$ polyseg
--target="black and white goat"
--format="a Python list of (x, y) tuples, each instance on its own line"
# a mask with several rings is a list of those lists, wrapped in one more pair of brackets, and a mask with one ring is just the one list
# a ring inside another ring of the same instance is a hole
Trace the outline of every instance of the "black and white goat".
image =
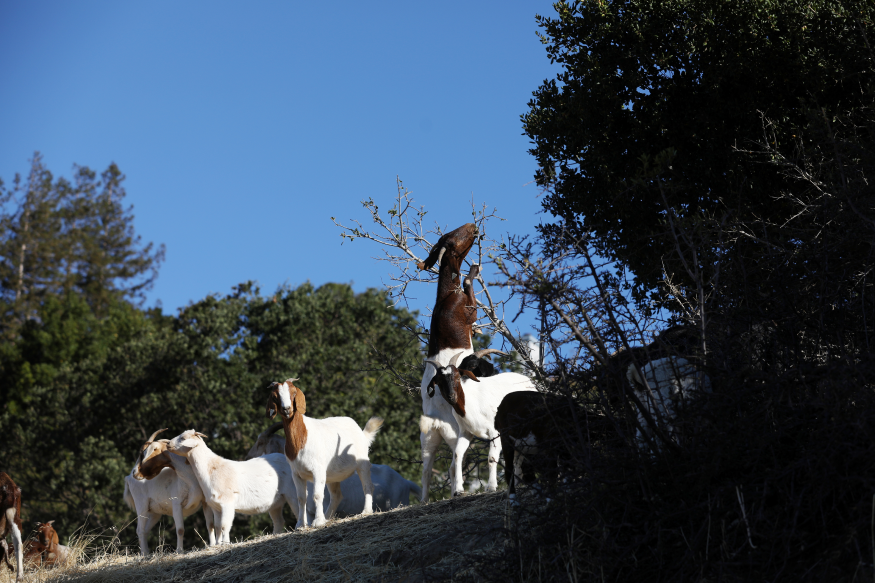
[[(516, 484), (524, 478), (531, 482), (531, 470), (539, 471), (549, 487), (555, 487), (558, 478), (559, 462), (568, 441), (570, 429), (579, 421), (575, 419), (567, 399), (556, 395), (529, 391), (521, 391), (508, 394), (504, 397), (495, 415), (494, 428), (499, 434), (505, 462), (505, 478), (508, 484), (509, 501), (516, 506)], [(524, 473), (524, 466), (530, 470)]]

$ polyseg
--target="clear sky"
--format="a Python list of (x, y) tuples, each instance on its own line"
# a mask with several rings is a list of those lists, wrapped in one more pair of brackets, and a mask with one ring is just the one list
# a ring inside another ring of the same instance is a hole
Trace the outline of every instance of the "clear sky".
[[(16, 172), (26, 175), (33, 152), (39, 150), (52, 173), (70, 177), (74, 162), (102, 172), (113, 160), (126, 175), (127, 202), (134, 205), (136, 231), (146, 240), (167, 245), (166, 260), (146, 305), (161, 302), (166, 313), (213, 293), (228, 293), (234, 284), (255, 279), (266, 294), (282, 284), (349, 282), (358, 290), (381, 286), (390, 268), (373, 260), (379, 249), (363, 241), (343, 244), (329, 217), (367, 219), (359, 201), (371, 197), (384, 209), (390, 208), (397, 174), (435, 221), (451, 229), (470, 220), (470, 200), (494, 206), (507, 221), (492, 230), (531, 235), (537, 222), (551, 220), (540, 213), (539, 189), (532, 182), (535, 166), (520, 120), (534, 89), (557, 72), (536, 35), (535, 14), (552, 14), (549, 1), (509, 2), (203, 2), (0, 1), (0, 175), (8, 183)], [(421, 311), (433, 300), (433, 288), (410, 306)]]

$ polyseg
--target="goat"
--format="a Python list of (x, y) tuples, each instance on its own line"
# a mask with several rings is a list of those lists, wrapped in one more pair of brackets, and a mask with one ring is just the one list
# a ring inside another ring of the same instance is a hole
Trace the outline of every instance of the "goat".
[(41, 564), (48, 566), (65, 565), (71, 557), (71, 553), (69, 547), (59, 544), (59, 537), (52, 525), (54, 520), (44, 523), (37, 523), (37, 537), (38, 547), (34, 547), (40, 549)]
[[(273, 534), (284, 532), (283, 507), (286, 502), (296, 516), (300, 515), (290, 468), (281, 454), (271, 454), (245, 461), (228, 460), (217, 455), (204, 442), (205, 435), (191, 429), (170, 440), (163, 439), (158, 442), (171, 452), (186, 457), (204, 494), (205, 504), (212, 509), (215, 523), (219, 524), (216, 544), (230, 544), (230, 530), (236, 512), (249, 515), (268, 512), (273, 522)], [(158, 447), (153, 456), (164, 452)]]
[[(371, 477), (374, 488), (373, 499), (374, 510), (385, 511), (409, 504), (410, 494), (421, 496), (421, 489), (416, 484), (406, 479), (389, 466), (371, 463)], [(343, 497), (335, 513), (335, 517), (345, 517), (359, 514), (364, 504), (364, 498), (362, 485), (357, 473), (353, 474), (341, 481), (341, 490)], [(285, 436), (271, 435), (283, 425), (278, 422), (270, 426), (266, 431), (261, 433), (247, 455), (246, 460), (269, 453), (285, 453)], [(308, 519), (311, 522), (315, 515), (315, 507), (313, 501), (312, 483), (307, 483), (308, 493), (307, 499)], [(327, 513), (330, 497), (324, 494), (323, 503), (323, 511)]]
[[(486, 491), (495, 491), (497, 487), (497, 462), (501, 449), (499, 434), (495, 429), (495, 415), (504, 396), (512, 392), (536, 390), (530, 378), (517, 373), (505, 373), (481, 379), (469, 370), (456, 367), (457, 363), (463, 352), (454, 355), (446, 367), (432, 360), (426, 360), (438, 371), (427, 386), (427, 393), (431, 397), (435, 394), (434, 385), (437, 384), (444, 399), (452, 408), (453, 414), (460, 430), (460, 437), (470, 440), (473, 436), (489, 441), (488, 457), (490, 468)], [(460, 476), (462, 469), (462, 455), (454, 458), (456, 476)]]
[(574, 420), (567, 400), (557, 396), (533, 391), (516, 391), (505, 395), (497, 409), (494, 422), (494, 430), (500, 434), (500, 440), (505, 462), (505, 476), (508, 486), (508, 497), (512, 505), (517, 505), (516, 496), (516, 482), (524, 477), (531, 478), (531, 473), (523, 468), (527, 461), (541, 471), (549, 485), (555, 486), (558, 476), (558, 462), (562, 454), (560, 448), (563, 443), (566, 429), (574, 426)]
[[(371, 417), (362, 430), (350, 417), (335, 417), (320, 419), (305, 417), (306, 401), (303, 392), (293, 384), (297, 379), (289, 379), (281, 383), (271, 383), (267, 405), (267, 416), (272, 419), (280, 411), (285, 435), (285, 454), (292, 472), (300, 508), (306, 508), (307, 482), (313, 481), (313, 496), (315, 511), (314, 527), (322, 526), (326, 521), (323, 505), (323, 493), (327, 485), (330, 495), (330, 504), (327, 515), (332, 518), (343, 497), (340, 482), (356, 472), (361, 480), (364, 497), (363, 514), (371, 514), (373, 510), (373, 488), (368, 450), (383, 421), (380, 417)], [(296, 528), (307, 527), (307, 512), (300, 512)]]
[(493, 349), (485, 349), (476, 352), (465, 357), (459, 366), (460, 369), (469, 370), (479, 378), (495, 376), (499, 372), (493, 364), (489, 362), (488, 358), (490, 353), (500, 354), (506, 356), (507, 354), (499, 350)]
[(273, 453), (284, 453), (285, 449), (285, 441), (284, 436), (275, 435), (283, 426), (282, 422), (277, 422), (272, 424), (264, 431), (258, 435), (255, 442), (246, 455), (244, 460), (248, 460), (268, 454)]
[[(473, 281), (479, 274), (479, 266), (473, 264), (462, 289), (459, 281), (461, 265), (479, 233), (475, 223), (469, 223), (441, 236), (426, 259), (417, 265), (419, 270), (431, 269), (436, 263), (439, 267), (437, 294), (433, 310), (426, 359), (443, 365), (447, 364), (452, 356), (461, 350), (465, 356), (473, 354), (472, 340), (473, 326), (477, 317)], [(423, 411), (420, 421), (422, 456), (422, 503), (427, 503), (433, 467), (437, 450), (445, 440), (454, 454), (449, 473), (452, 494), (462, 493), (464, 485), (462, 473), (456, 474), (455, 469), (461, 465), (456, 460), (462, 458), (470, 443), (470, 438), (461, 435), (450, 405), (440, 397), (432, 399), (427, 396), (427, 388), (437, 369), (426, 364), (420, 388)], [(490, 460), (490, 475), (494, 466)]]
[(23, 573), (23, 548), (21, 535), (22, 531), (21, 514), (21, 490), (15, 483), (9, 475), (4, 472), (0, 472), (0, 555), (5, 562), (10, 571), (14, 570), (9, 561), (9, 549), (5, 538), (11, 534), (16, 558), (16, 581), (21, 580)]
[(23, 556), (25, 568), (38, 568), (42, 563), (42, 557), (45, 547), (37, 540), (28, 540), (24, 542), (24, 554)]
[[(130, 474), (125, 477), (124, 499), (128, 506), (137, 513), (137, 531), (141, 555), (149, 556), (148, 534), (163, 514), (172, 516), (177, 537), (177, 552), (183, 553), (184, 518), (193, 514), (202, 506), (204, 495), (191, 468), (182, 457), (166, 452), (154, 439), (167, 428), (154, 432), (141, 447), (135, 464)], [(214, 518), (212, 509), (203, 504), (203, 511), (207, 527), (209, 543), (212, 547), (216, 542)], [(144, 470), (146, 458), (152, 460)]]
[[(695, 398), (699, 393), (712, 391), (709, 377), (684, 358), (672, 356), (648, 362), (640, 370), (634, 362), (627, 367), (627, 379), (641, 402), (653, 420), (658, 423), (664, 423), (668, 436), (672, 441), (677, 442), (677, 436), (673, 423), (682, 404), (687, 398)], [(647, 441), (639, 428), (637, 438), (639, 447), (645, 448), (648, 440), (655, 444), (656, 433), (639, 410), (638, 415), (639, 424), (646, 434)]]

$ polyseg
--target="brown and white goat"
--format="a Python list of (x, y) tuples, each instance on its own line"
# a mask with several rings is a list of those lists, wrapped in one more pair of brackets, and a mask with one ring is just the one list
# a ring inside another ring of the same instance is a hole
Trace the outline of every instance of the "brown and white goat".
[(129, 507), (137, 513), (137, 532), (142, 556), (149, 556), (148, 534), (163, 514), (172, 516), (177, 537), (177, 552), (183, 552), (184, 518), (193, 514), (202, 506), (207, 528), (209, 545), (215, 545), (219, 527), (215, 523), (212, 509), (204, 503), (204, 495), (191, 467), (185, 459), (169, 452), (165, 443), (154, 440), (165, 428), (153, 433), (141, 447), (135, 466), (125, 480), (125, 500)]
[[(267, 416), (272, 419), (280, 412), (286, 438), (285, 454), (292, 472), (299, 507), (306, 510), (307, 482), (313, 482), (313, 496), (315, 515), (313, 526), (321, 526), (327, 521), (323, 506), (323, 493), (327, 484), (331, 499), (328, 514), (329, 518), (333, 515), (343, 497), (340, 483), (354, 472), (359, 476), (364, 494), (364, 506), (361, 514), (371, 514), (373, 510), (373, 485), (370, 474), (371, 468), (368, 452), (371, 444), (383, 421), (379, 416), (370, 418), (363, 429), (350, 417), (335, 417), (317, 419), (305, 416), (306, 402), (303, 392), (293, 384), (297, 379), (289, 379), (281, 383), (271, 383), (267, 405)], [(306, 527), (308, 522), (307, 512), (303, 511), (298, 514), (297, 528)]]
[[(506, 373), (480, 378), (471, 371), (457, 364), (462, 354), (461, 352), (454, 355), (446, 367), (434, 361), (427, 360), (438, 372), (430, 381), (426, 389), (430, 397), (435, 394), (434, 385), (437, 384), (444, 401), (450, 405), (459, 430), (460, 439), (470, 440), (475, 437), (488, 441), (489, 476), (486, 491), (493, 491), (497, 490), (497, 461), (501, 451), (499, 435), (495, 428), (495, 418), (497, 410), (505, 395), (515, 392), (536, 390), (530, 378), (518, 373)], [(462, 470), (462, 455), (454, 457), (454, 475), (459, 476)]]
[[(4, 472), (0, 472), (0, 553), (8, 568), (16, 571), (16, 580), (20, 580), (23, 573), (23, 556), (21, 512), (21, 490), (15, 483), (10, 476)], [(12, 536), (17, 565), (15, 570), (9, 562), (9, 549), (5, 538), (11, 534)]]
[(42, 555), (45, 548), (38, 540), (28, 540), (24, 542), (24, 564), (25, 568), (37, 568), (42, 564), (43, 560)]
[(67, 563), (71, 555), (69, 547), (59, 544), (59, 538), (57, 533), (53, 527), (54, 520), (44, 523), (37, 523), (38, 528), (37, 533), (37, 541), (39, 545), (41, 559), (41, 563), (46, 566), (50, 566), (63, 565)]
[[(439, 265), (437, 294), (433, 309), (426, 360), (446, 365), (454, 355), (460, 352), (465, 356), (473, 353), (472, 344), (473, 325), (476, 321), (476, 299), (474, 295), (473, 281), (479, 273), (479, 266), (472, 266), (464, 289), (459, 282), (462, 263), (473, 245), (479, 233), (475, 223), (469, 223), (442, 236), (424, 261), (418, 264), (419, 270), (431, 269), (435, 264)], [(432, 471), (438, 448), (444, 440), (453, 452), (453, 462), (450, 467), (450, 477), (452, 493), (457, 494), (463, 490), (463, 476), (455, 472), (457, 456), (461, 460), (471, 440), (461, 435), (450, 405), (439, 396), (432, 398), (427, 395), (427, 388), (436, 372), (435, 366), (426, 365), (421, 384), (421, 393), (423, 412), (420, 422), (422, 455), (422, 502), (427, 503)]]

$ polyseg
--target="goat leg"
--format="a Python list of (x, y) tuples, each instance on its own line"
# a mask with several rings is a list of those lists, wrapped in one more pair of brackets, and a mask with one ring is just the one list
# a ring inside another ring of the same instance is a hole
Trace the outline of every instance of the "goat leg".
[(0, 554), (10, 571), (14, 571), (14, 569), (9, 561), (9, 549), (7, 541), (3, 538), (4, 539), (0, 539)]
[(373, 511), (373, 496), (374, 488), (371, 476), (371, 465), (369, 460), (360, 460), (357, 465), (356, 471), (360, 479), (365, 497), (365, 502), (362, 514), (371, 514)]

